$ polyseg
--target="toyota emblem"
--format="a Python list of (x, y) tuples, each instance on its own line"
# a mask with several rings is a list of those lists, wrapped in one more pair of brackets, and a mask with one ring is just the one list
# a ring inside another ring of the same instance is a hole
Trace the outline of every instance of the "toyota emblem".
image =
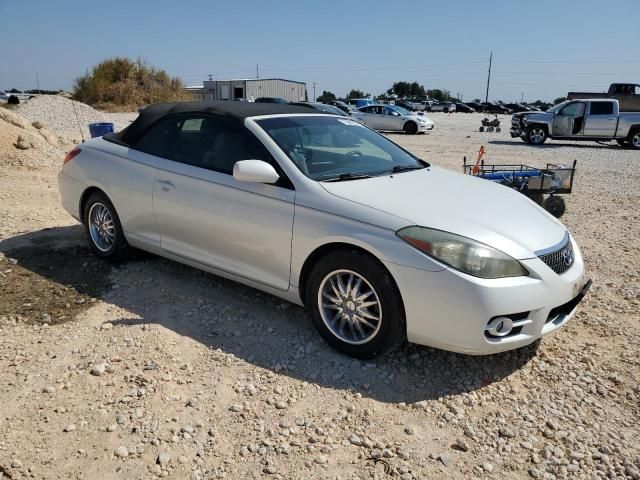
[(573, 261), (573, 257), (571, 249), (567, 249), (562, 252), (561, 257), (563, 262), (565, 266), (569, 266), (571, 265)]

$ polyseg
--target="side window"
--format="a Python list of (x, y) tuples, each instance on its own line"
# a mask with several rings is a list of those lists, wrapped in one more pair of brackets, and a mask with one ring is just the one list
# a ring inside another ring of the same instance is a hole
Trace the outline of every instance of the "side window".
[(574, 102), (576, 103), (571, 103), (564, 107), (559, 113), (560, 115), (575, 116), (583, 115), (584, 111), (584, 103), (578, 102)]
[(168, 159), (172, 159), (173, 141), (177, 134), (180, 124), (178, 118), (169, 118), (153, 126), (133, 147), (138, 150), (148, 154)]
[(211, 116), (195, 115), (180, 115), (162, 121), (147, 132), (134, 148), (141, 151), (178, 162), (227, 174), (232, 174), (234, 164), (239, 160), (258, 159), (269, 161), (264, 151), (250, 134), (240, 129), (230, 127), (225, 121)]
[(612, 102), (592, 102), (591, 106), (590, 115), (612, 115), (614, 110)]

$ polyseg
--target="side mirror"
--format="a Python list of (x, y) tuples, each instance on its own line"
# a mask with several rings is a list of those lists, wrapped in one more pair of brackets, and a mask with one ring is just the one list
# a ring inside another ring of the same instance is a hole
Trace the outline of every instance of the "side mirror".
[(233, 177), (240, 182), (259, 183), (276, 183), (280, 177), (274, 168), (266, 162), (259, 160), (241, 160), (233, 165)]
[(233, 170), (233, 176), (235, 180), (243, 182), (272, 184), (278, 181), (280, 177), (273, 167), (273, 166), (268, 163), (261, 160), (243, 160), (235, 163)]

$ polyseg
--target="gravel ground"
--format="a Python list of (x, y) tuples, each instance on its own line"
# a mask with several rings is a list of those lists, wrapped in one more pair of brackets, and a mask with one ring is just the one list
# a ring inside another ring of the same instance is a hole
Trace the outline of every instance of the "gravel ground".
[[(79, 226), (59, 207), (54, 167), (31, 170), (0, 165), (0, 296), (6, 300), (0, 307), (0, 478), (212, 478), (454, 479), (640, 479), (640, 315), (640, 242), (639, 152), (616, 147), (555, 141), (536, 148), (509, 138), (508, 133), (479, 133), (480, 114), (430, 114), (437, 126), (431, 135), (389, 137), (436, 165), (460, 171), (463, 155), (473, 159), (481, 143), (487, 148), (486, 161), (539, 164), (579, 162), (574, 193), (568, 196), (564, 221), (579, 241), (594, 285), (575, 318), (563, 329), (526, 349), (487, 357), (471, 357), (410, 345), (371, 363), (352, 360), (329, 349), (314, 331), (304, 310), (256, 291), (172, 262), (147, 255), (114, 267), (89, 254)], [(507, 131), (509, 117), (501, 117)]]

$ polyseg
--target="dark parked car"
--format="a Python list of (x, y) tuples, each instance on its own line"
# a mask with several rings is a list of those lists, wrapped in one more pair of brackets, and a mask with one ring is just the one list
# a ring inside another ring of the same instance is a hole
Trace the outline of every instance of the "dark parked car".
[(518, 113), (522, 112), (529, 111), (528, 107), (518, 103), (511, 103), (507, 104), (503, 105), (508, 108), (514, 113)]
[(308, 107), (318, 111), (324, 113), (332, 114), (340, 116), (350, 116), (341, 109), (336, 106), (330, 105), (324, 103), (316, 102), (290, 102), (290, 105), (301, 106)]
[(333, 106), (338, 108), (347, 114), (350, 114), (353, 109), (353, 108), (346, 103), (338, 100), (334, 100), (332, 101), (324, 102), (325, 104)]
[(466, 102), (465, 104), (473, 109), (478, 112), (482, 112), (482, 111), (484, 107), (482, 103), (474, 102)]
[(260, 97), (255, 99), (256, 104), (257, 103), (270, 103), (283, 104), (287, 104), (289, 103), (286, 99), (277, 97)]
[(504, 105), (492, 102), (484, 102), (482, 110), (484, 113), (497, 114), (508, 114), (512, 113), (510, 109), (505, 106)]
[(455, 103), (457, 112), (469, 113), (473, 113), (476, 112), (476, 109), (467, 104), (463, 103)]

